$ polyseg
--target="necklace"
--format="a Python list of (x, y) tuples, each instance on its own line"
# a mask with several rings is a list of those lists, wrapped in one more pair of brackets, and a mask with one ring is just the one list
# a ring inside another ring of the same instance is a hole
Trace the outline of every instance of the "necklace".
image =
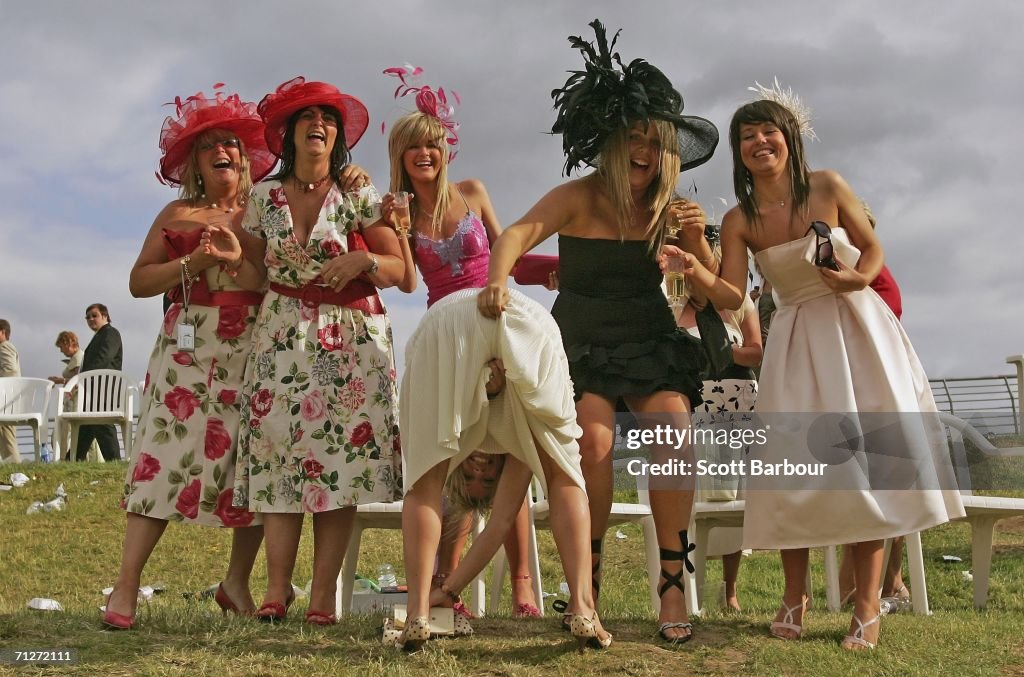
[(331, 176), (330, 172), (329, 172), (319, 179), (311, 183), (307, 183), (300, 180), (297, 176), (293, 175), (295, 182), (304, 193), (309, 193), (314, 191), (323, 185)]
[[(208, 206), (208, 208), (216, 210), (222, 211), (229, 214), (235, 211), (236, 207), (232, 206), (222, 207), (216, 202), (211, 202)], [(245, 207), (245, 199), (243, 198), (239, 200), (238, 208)]]

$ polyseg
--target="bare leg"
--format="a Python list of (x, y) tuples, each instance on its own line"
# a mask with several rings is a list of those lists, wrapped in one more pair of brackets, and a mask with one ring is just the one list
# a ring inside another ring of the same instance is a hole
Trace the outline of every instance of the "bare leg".
[[(661, 607), (658, 620), (659, 624), (688, 622), (682, 578), (686, 545), (681, 538), (689, 526), (694, 494), (692, 483), (689, 487), (684, 486), (649, 490), (650, 501), (659, 547), (662, 552), (662, 581), (659, 585)], [(654, 423), (671, 425), (675, 430), (684, 430), (690, 426), (689, 405), (687, 398), (675, 392), (661, 391), (646, 397), (627, 399), (627, 403), (641, 422), (641, 427)], [(680, 449), (667, 446), (652, 446), (652, 463), (662, 463), (672, 459), (680, 459), (693, 463), (692, 447), (687, 445)], [(690, 628), (670, 627), (660, 631), (667, 640), (684, 641), (692, 635)], [(645, 421), (645, 414), (657, 414), (656, 420)], [(671, 559), (663, 559), (668, 552), (674, 554)]]
[[(612, 449), (614, 441), (615, 410), (614, 403), (603, 397), (587, 392), (576, 404), (577, 420), (584, 433), (579, 441), (581, 456), (581, 468), (586, 482), (591, 524), (591, 541), (599, 543), (607, 530), (612, 501), (613, 487)], [(600, 574), (600, 553), (592, 553), (592, 581), (596, 592), (599, 588)], [(588, 551), (593, 549), (588, 544)]]
[(264, 513), (264, 529), (266, 549), (268, 584), (263, 604), (274, 602), (287, 605), (293, 594), (291, 584), (304, 515), (301, 513)]
[(537, 601), (534, 593), (529, 566), (529, 506), (524, 500), (515, 519), (515, 523), (506, 535), (504, 543), (505, 551), (509, 564), (509, 569), (512, 597), (512, 604), (514, 613), (521, 614), (534, 615), (528, 612), (537, 608)]
[(322, 612), (328, 615), (336, 613), (335, 605), (337, 581), (351, 534), (352, 525), (356, 512), (356, 507), (352, 506), (313, 514), (314, 553), (312, 582), (310, 593), (309, 610)]
[[(783, 596), (783, 606), (776, 615), (774, 622), (786, 622), (802, 627), (806, 600), (806, 579), (809, 557), (809, 551), (806, 547), (801, 549), (788, 549), (780, 551), (785, 582), (785, 590)], [(772, 634), (783, 639), (796, 639), (801, 635), (797, 631), (787, 628), (772, 628)], [(792, 610), (789, 619), (787, 619), (787, 608)]]
[(723, 579), (725, 586), (726, 605), (730, 609), (741, 611), (737, 595), (737, 585), (738, 573), (742, 558), (742, 551), (728, 554), (722, 556), (723, 568)]
[(437, 551), (441, 530), (442, 517), (441, 510), (441, 497), (449, 463), (446, 461), (438, 464), (418, 479), (416, 484), (405, 493), (402, 516), (403, 534), (403, 553), (408, 592), (407, 619), (429, 616), (431, 570)]
[(889, 558), (886, 564), (882, 588), (881, 597), (908, 597), (905, 584), (902, 578), (902, 569), (903, 553), (905, 538), (901, 536), (892, 540)]
[(437, 588), (441, 583), (458, 565), (474, 521), (472, 512), (468, 512), (456, 521), (451, 519), (449, 515), (443, 515), (442, 528), (436, 561), (436, 565), (432, 583)]
[(133, 616), (135, 612), (142, 571), (165, 530), (168, 521), (148, 517), (135, 513), (128, 512), (122, 554), (122, 562), (118, 577), (107, 603), (107, 609), (123, 615)]
[[(880, 600), (876, 586), (882, 572), (883, 564), (884, 544), (882, 540), (875, 540), (853, 544), (853, 554), (854, 572), (857, 589), (854, 599), (854, 618), (860, 619), (861, 623), (868, 624), (880, 614)], [(866, 626), (863, 639), (872, 644), (877, 643), (880, 630), (879, 621)], [(855, 620), (851, 619), (849, 635), (853, 635), (860, 625)], [(849, 649), (859, 649), (864, 648), (844, 640), (842, 647)]]
[(258, 526), (233, 529), (231, 552), (227, 571), (223, 580), (222, 585), (227, 595), (236, 605), (242, 614), (250, 613), (256, 608), (249, 585), (250, 577), (258, 552), (263, 540), (263, 526)]

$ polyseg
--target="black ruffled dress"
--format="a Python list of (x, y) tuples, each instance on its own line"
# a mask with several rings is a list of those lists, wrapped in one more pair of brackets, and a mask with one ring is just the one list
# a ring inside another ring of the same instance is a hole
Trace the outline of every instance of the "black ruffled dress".
[(577, 400), (587, 391), (615, 401), (624, 396), (647, 395), (660, 391), (675, 391), (687, 396), (692, 407), (702, 403), (700, 393), (706, 360), (700, 340), (678, 328), (661, 287), (662, 275), (648, 248), (648, 242), (582, 238), (559, 235), (559, 294), (551, 311), (560, 329)]

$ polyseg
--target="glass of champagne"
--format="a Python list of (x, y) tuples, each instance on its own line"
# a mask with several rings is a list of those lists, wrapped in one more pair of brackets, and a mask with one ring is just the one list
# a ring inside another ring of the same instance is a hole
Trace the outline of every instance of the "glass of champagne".
[(683, 305), (685, 300), (689, 295), (686, 286), (686, 281), (683, 272), (683, 260), (677, 257), (668, 257), (665, 275), (667, 293), (670, 307), (677, 308)]
[(395, 230), (401, 236), (406, 238), (409, 234), (411, 224), (409, 198), (409, 193), (405, 191), (399, 191), (394, 193), (393, 210), (393, 215)]

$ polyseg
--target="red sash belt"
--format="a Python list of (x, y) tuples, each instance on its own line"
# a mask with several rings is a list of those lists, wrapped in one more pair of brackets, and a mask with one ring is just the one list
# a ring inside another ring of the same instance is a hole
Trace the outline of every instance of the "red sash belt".
[[(189, 300), (190, 304), (213, 307), (236, 306), (260, 306), (264, 296), (263, 292), (247, 291), (210, 291), (205, 284), (196, 284), (193, 288)], [(180, 285), (168, 291), (168, 295), (172, 302), (182, 303), (182, 291)]]
[(299, 299), (304, 306), (314, 308), (325, 304), (345, 307), (371, 314), (384, 314), (385, 311), (374, 284), (358, 278), (349, 282), (339, 291), (335, 291), (331, 288), (322, 286), (315, 281), (302, 287), (291, 287), (275, 283), (270, 283), (270, 289), (284, 296)]

